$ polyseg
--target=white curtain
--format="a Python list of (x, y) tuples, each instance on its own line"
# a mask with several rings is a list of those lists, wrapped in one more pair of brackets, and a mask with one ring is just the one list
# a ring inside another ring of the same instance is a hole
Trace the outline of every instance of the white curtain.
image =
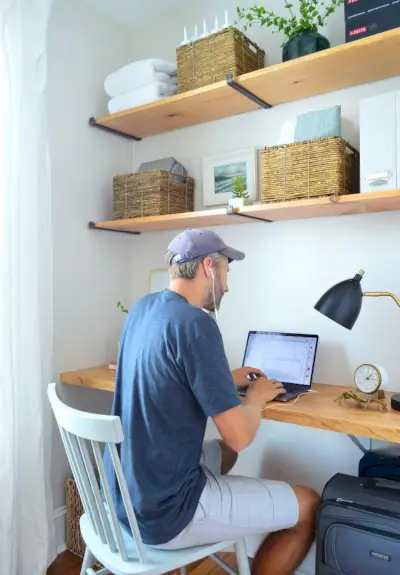
[(52, 274), (51, 196), (48, 147), (45, 127), (46, 36), (51, 0), (0, 0), (0, 571), (1, 575), (44, 575), (49, 561), (54, 558), (53, 507), (50, 472), (52, 420), (46, 396), (46, 384), (52, 380)]

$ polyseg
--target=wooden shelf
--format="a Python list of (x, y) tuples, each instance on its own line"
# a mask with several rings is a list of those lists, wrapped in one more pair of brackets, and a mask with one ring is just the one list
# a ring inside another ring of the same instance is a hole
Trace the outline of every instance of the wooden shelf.
[[(273, 221), (357, 214), (400, 210), (400, 190), (362, 194), (346, 195), (332, 198), (328, 197), (287, 202), (249, 206), (240, 211), (240, 214)], [(252, 223), (258, 220), (228, 214), (225, 208), (215, 209), (170, 215), (96, 222), (89, 224), (95, 229), (135, 233), (178, 229)]]
[[(268, 67), (239, 77), (236, 82), (265, 102), (272, 106), (392, 77), (400, 75), (400, 27), (390, 31), (342, 45), (291, 61)], [(171, 97), (126, 111), (96, 119), (96, 123), (131, 136), (145, 137), (259, 109), (257, 104), (228, 86), (224, 80), (215, 84)]]
[[(355, 403), (351, 402), (340, 406), (333, 401), (347, 388), (324, 384), (314, 384), (313, 389), (318, 393), (302, 396), (294, 405), (288, 405), (277, 402), (264, 411), (264, 419), (338, 432), (400, 443), (400, 412), (396, 412), (390, 409), (387, 413), (380, 412), (377, 407), (371, 407), (366, 410)], [(113, 392), (115, 387), (115, 371), (111, 370), (107, 366), (62, 373), (59, 378), (62, 383), (106, 391)], [(386, 400), (390, 407), (390, 393), (386, 393)]]

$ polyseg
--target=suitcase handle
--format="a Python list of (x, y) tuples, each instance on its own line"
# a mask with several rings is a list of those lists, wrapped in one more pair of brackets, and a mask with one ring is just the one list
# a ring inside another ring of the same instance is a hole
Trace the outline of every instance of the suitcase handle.
[(365, 489), (371, 489), (375, 488), (382, 489), (387, 489), (391, 491), (395, 490), (396, 491), (400, 491), (400, 482), (382, 479), (373, 479), (369, 478), (368, 480), (364, 482), (363, 487)]

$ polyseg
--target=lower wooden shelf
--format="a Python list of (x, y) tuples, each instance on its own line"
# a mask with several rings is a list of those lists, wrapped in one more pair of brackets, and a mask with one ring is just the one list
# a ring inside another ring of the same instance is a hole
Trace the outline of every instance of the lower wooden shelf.
[[(366, 409), (353, 402), (349, 402), (340, 406), (333, 401), (347, 388), (339, 386), (323, 384), (313, 384), (313, 390), (317, 392), (300, 397), (296, 403), (292, 405), (276, 402), (269, 405), (263, 414), (264, 419), (294, 424), (314, 428), (400, 443), (400, 412), (395, 412), (389, 408), (389, 412), (380, 412), (378, 407), (372, 406)], [(115, 371), (111, 370), (107, 366), (64, 372), (59, 376), (62, 383), (106, 391), (113, 392), (115, 387)], [(391, 392), (386, 392), (386, 404), (390, 405)]]
[[(276, 221), (349, 215), (400, 210), (400, 189), (380, 192), (316, 198), (249, 206), (242, 209), (239, 214), (250, 216), (264, 220)], [(136, 233), (177, 229), (253, 223), (257, 220), (236, 215), (228, 215), (225, 208), (214, 209), (169, 215), (106, 221), (93, 222), (89, 225), (95, 229)]]

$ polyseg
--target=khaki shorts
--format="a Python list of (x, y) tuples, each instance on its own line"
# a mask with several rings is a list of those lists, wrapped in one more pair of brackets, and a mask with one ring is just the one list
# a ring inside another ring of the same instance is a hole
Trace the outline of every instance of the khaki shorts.
[(192, 520), (180, 534), (168, 543), (156, 547), (164, 549), (176, 549), (218, 542), (225, 540), (234, 540), (253, 535), (265, 534), (293, 527), (298, 523), (299, 515), (298, 500), (290, 485), (284, 482), (265, 479), (258, 479), (235, 475), (221, 475), (221, 452), (219, 443), (214, 441), (204, 443), (201, 463), (205, 470), (207, 481), (194, 516)]

